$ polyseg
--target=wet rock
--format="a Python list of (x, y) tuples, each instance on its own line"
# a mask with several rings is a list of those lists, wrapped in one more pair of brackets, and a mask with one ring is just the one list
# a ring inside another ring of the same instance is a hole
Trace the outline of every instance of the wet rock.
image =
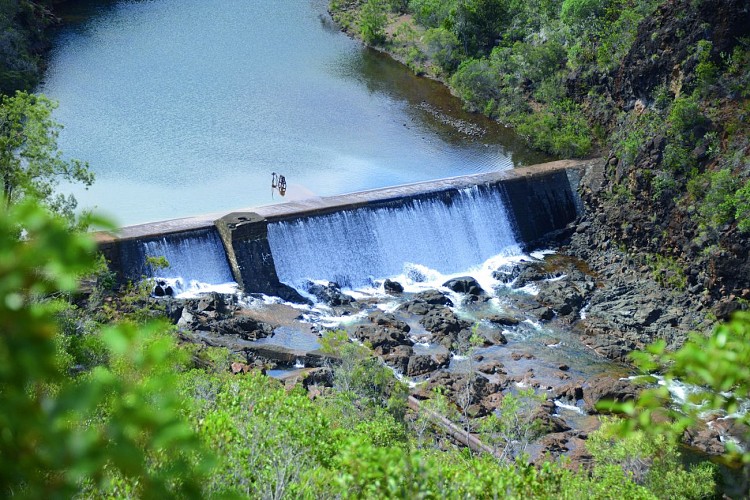
[(405, 311), (411, 314), (423, 316), (434, 309), (453, 305), (452, 301), (447, 296), (436, 290), (428, 290), (415, 295), (412, 300), (406, 302), (399, 307), (398, 310)]
[(491, 360), (480, 363), (477, 367), (477, 371), (488, 374), (505, 374), (507, 373), (503, 370), (504, 366), (500, 361), (495, 360)]
[(502, 332), (496, 331), (490, 331), (485, 334), (485, 338), (488, 340), (491, 345), (506, 345), (508, 342), (507, 338)]
[(478, 297), (479, 296), (485, 295), (485, 291), (481, 287), (477, 280), (470, 276), (464, 276), (462, 277), (454, 278), (443, 283), (443, 286), (448, 288), (453, 291), (458, 293), (462, 293)]
[(446, 307), (440, 307), (431, 310), (419, 321), (427, 330), (433, 334), (433, 339), (450, 350), (458, 340), (460, 332), (467, 331), (468, 333), (463, 336), (467, 341), (471, 334), (470, 328), (472, 323), (459, 319), (453, 311)]
[(368, 315), (368, 320), (372, 323), (379, 326), (383, 326), (396, 329), (406, 333), (410, 332), (410, 327), (405, 322), (398, 319), (393, 314), (380, 311), (376, 311)]
[(317, 300), (332, 307), (343, 306), (349, 305), (356, 300), (348, 295), (342, 293), (340, 287), (337, 283), (331, 282), (325, 285), (309, 282), (308, 281), (307, 291), (314, 296), (315, 296)]
[(683, 440), (686, 444), (695, 448), (709, 455), (722, 455), (725, 451), (725, 446), (722, 442), (720, 432), (716, 429), (709, 426), (702, 426), (697, 429), (690, 429), (686, 430), (683, 436)]
[(353, 333), (356, 338), (363, 342), (368, 342), (372, 347), (374, 351), (380, 355), (384, 355), (389, 353), (398, 346), (412, 346), (413, 342), (406, 336), (410, 329), (407, 324), (397, 319), (394, 315), (377, 311), (368, 316), (372, 324), (357, 326)]
[(409, 360), (406, 372), (408, 376), (413, 377), (426, 374), (447, 366), (449, 359), (446, 357), (439, 359), (437, 359), (430, 355), (415, 355)]
[(562, 276), (563, 272), (558, 270), (550, 271), (544, 262), (535, 261), (533, 262), (524, 263), (523, 267), (515, 280), (512, 284), (513, 288), (522, 288), (530, 284), (535, 284), (541, 281)]
[(398, 373), (407, 374), (409, 365), (413, 355), (413, 350), (411, 346), (400, 345), (391, 349), (388, 353), (383, 356), (383, 361), (389, 366), (395, 369)]
[(521, 320), (513, 316), (505, 315), (493, 315), (487, 317), (486, 320), (495, 325), (510, 326), (514, 326), (519, 324)]
[(309, 369), (303, 379), (302, 384), (305, 389), (308, 389), (312, 386), (333, 387), (333, 371), (328, 367), (320, 367), (318, 368)]
[(555, 314), (553, 309), (549, 307), (544, 306), (531, 309), (529, 312), (539, 319), (541, 321), (549, 321), (553, 319)]
[(422, 316), (427, 314), (434, 306), (431, 306), (424, 302), (420, 301), (409, 301), (399, 306), (398, 310), (407, 312), (411, 314)]
[(445, 295), (437, 290), (427, 290), (419, 293), (414, 296), (414, 300), (423, 302), (427, 304), (432, 305), (453, 306), (452, 300)]
[(589, 286), (593, 290), (593, 281), (588, 287), (585, 282), (574, 282), (568, 279), (565, 279), (560, 281), (544, 283), (541, 288), (537, 298), (540, 302), (556, 311), (559, 315), (564, 316), (574, 313), (577, 315), (583, 305)]
[(390, 280), (391, 279), (386, 279), (383, 284), (384, 290), (387, 294), (399, 294), (403, 293), (404, 289), (402, 285), (398, 282)]
[(634, 400), (639, 392), (639, 388), (632, 384), (629, 380), (625, 380), (606, 375), (601, 375), (591, 379), (583, 388), (583, 399), (587, 410), (591, 412), (603, 412), (595, 407), (601, 402), (610, 401), (620, 403), (627, 401)]
[(210, 329), (222, 335), (235, 335), (246, 340), (253, 341), (261, 338), (265, 338), (273, 335), (273, 327), (270, 325), (245, 316), (239, 316), (232, 318), (219, 321)]
[(511, 352), (511, 357), (514, 361), (518, 361), (522, 359), (530, 360), (535, 358), (534, 357), (533, 355), (529, 353), (513, 352), (512, 354)]
[(573, 383), (569, 383), (559, 387), (555, 391), (555, 396), (557, 399), (566, 400), (574, 403), (579, 400), (583, 399), (583, 389), (581, 385)]

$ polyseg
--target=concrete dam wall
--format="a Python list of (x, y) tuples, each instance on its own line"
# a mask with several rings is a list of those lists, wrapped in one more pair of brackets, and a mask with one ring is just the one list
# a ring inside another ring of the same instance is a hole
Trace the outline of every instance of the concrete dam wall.
[(518, 253), (536, 247), (578, 217), (580, 206), (576, 188), (585, 170), (598, 164), (598, 160), (582, 161), (565, 160), (493, 173), (473, 175), (260, 207), (223, 214), (213, 214), (122, 228), (116, 235), (98, 233), (97, 238), (102, 251), (122, 277), (130, 280), (154, 274), (145, 263), (147, 257), (166, 256), (173, 274), (205, 282), (222, 282), (233, 279), (248, 293), (263, 293), (289, 300), (304, 300), (297, 291), (306, 279), (336, 280), (341, 286), (358, 286), (373, 278), (392, 277), (405, 262), (417, 262), (447, 273), (461, 271), (494, 255)]

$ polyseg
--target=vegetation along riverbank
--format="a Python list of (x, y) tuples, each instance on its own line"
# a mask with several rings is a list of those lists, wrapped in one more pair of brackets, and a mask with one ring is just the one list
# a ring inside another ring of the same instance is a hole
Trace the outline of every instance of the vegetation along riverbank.
[[(167, 282), (123, 282), (109, 269), (83, 225), (108, 222), (73, 216), (74, 200), (55, 197), (55, 179), (93, 183), (84, 163), (61, 160), (56, 144), (58, 125), (49, 118), (53, 103), (30, 92), (40, 76), (55, 1), (18, 0), (0, 3), (0, 166), (6, 195), (0, 203), (0, 492), (10, 498), (212, 498), (678, 498), (747, 497), (750, 485), (750, 435), (747, 408), (750, 391), (750, 244), (750, 131), (750, 10), (744, 1), (656, 0), (563, 1), (467, 0), (335, 0), (329, 7), (341, 28), (403, 61), (416, 72), (442, 80), (473, 109), (516, 128), (536, 147), (560, 156), (603, 156), (587, 169), (579, 186), (583, 215), (546, 244), (555, 250), (492, 264), (486, 282), (469, 275), (436, 281), (419, 265), (406, 270), (402, 281), (374, 281), (376, 291), (348, 291), (334, 283), (308, 283), (303, 291), (311, 303), (290, 304), (273, 297), (213, 292), (193, 298), (166, 297)], [(146, 274), (157, 276), (168, 261), (150, 257)]]

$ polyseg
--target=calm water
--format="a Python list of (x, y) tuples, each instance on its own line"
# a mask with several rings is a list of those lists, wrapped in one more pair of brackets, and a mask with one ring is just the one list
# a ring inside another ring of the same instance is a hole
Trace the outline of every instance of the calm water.
[[(89, 191), (69, 186), (84, 207), (96, 207), (126, 224), (243, 208), (284, 201), (270, 191), (271, 171), (284, 173), (290, 186), (286, 199), (312, 195), (321, 196), (458, 175), (510, 168), (545, 160), (544, 156), (529, 152), (511, 132), (479, 117), (461, 112), (459, 103), (438, 84), (414, 76), (399, 64), (374, 51), (365, 49), (332, 26), (325, 11), (326, 0), (231, 0), (217, 1), (195, 0), (107, 1), (80, 1), (66, 13), (68, 24), (59, 34), (42, 91), (60, 102), (55, 118), (65, 125), (59, 143), (66, 156), (88, 160), (98, 179)], [(455, 119), (471, 121), (488, 130), (482, 138), (469, 137), (435, 116), (435, 108)]]

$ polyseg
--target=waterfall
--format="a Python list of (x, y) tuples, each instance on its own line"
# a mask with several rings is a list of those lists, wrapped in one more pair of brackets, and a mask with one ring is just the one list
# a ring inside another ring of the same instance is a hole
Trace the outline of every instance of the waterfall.
[(233, 277), (228, 264), (225, 250), (217, 231), (212, 229), (168, 236), (140, 243), (143, 262), (148, 257), (165, 257), (169, 264), (168, 268), (155, 270), (152, 274), (160, 278), (177, 279), (181, 281), (183, 286), (193, 283), (200, 283), (212, 285), (224, 284), (235, 281)]
[(496, 187), (476, 186), (471, 188), (447, 191), (428, 198), (415, 198), (396, 206), (367, 207), (268, 224), (268, 238), (274, 258), (277, 273), (281, 281), (297, 288), (302, 287), (307, 280), (329, 280), (338, 282), (341, 286), (356, 287), (366, 285), (373, 279), (394, 276), (402, 272), (405, 264), (420, 264), (445, 274), (467, 270), (498, 254), (510, 255), (521, 253), (505, 208), (501, 191)]

